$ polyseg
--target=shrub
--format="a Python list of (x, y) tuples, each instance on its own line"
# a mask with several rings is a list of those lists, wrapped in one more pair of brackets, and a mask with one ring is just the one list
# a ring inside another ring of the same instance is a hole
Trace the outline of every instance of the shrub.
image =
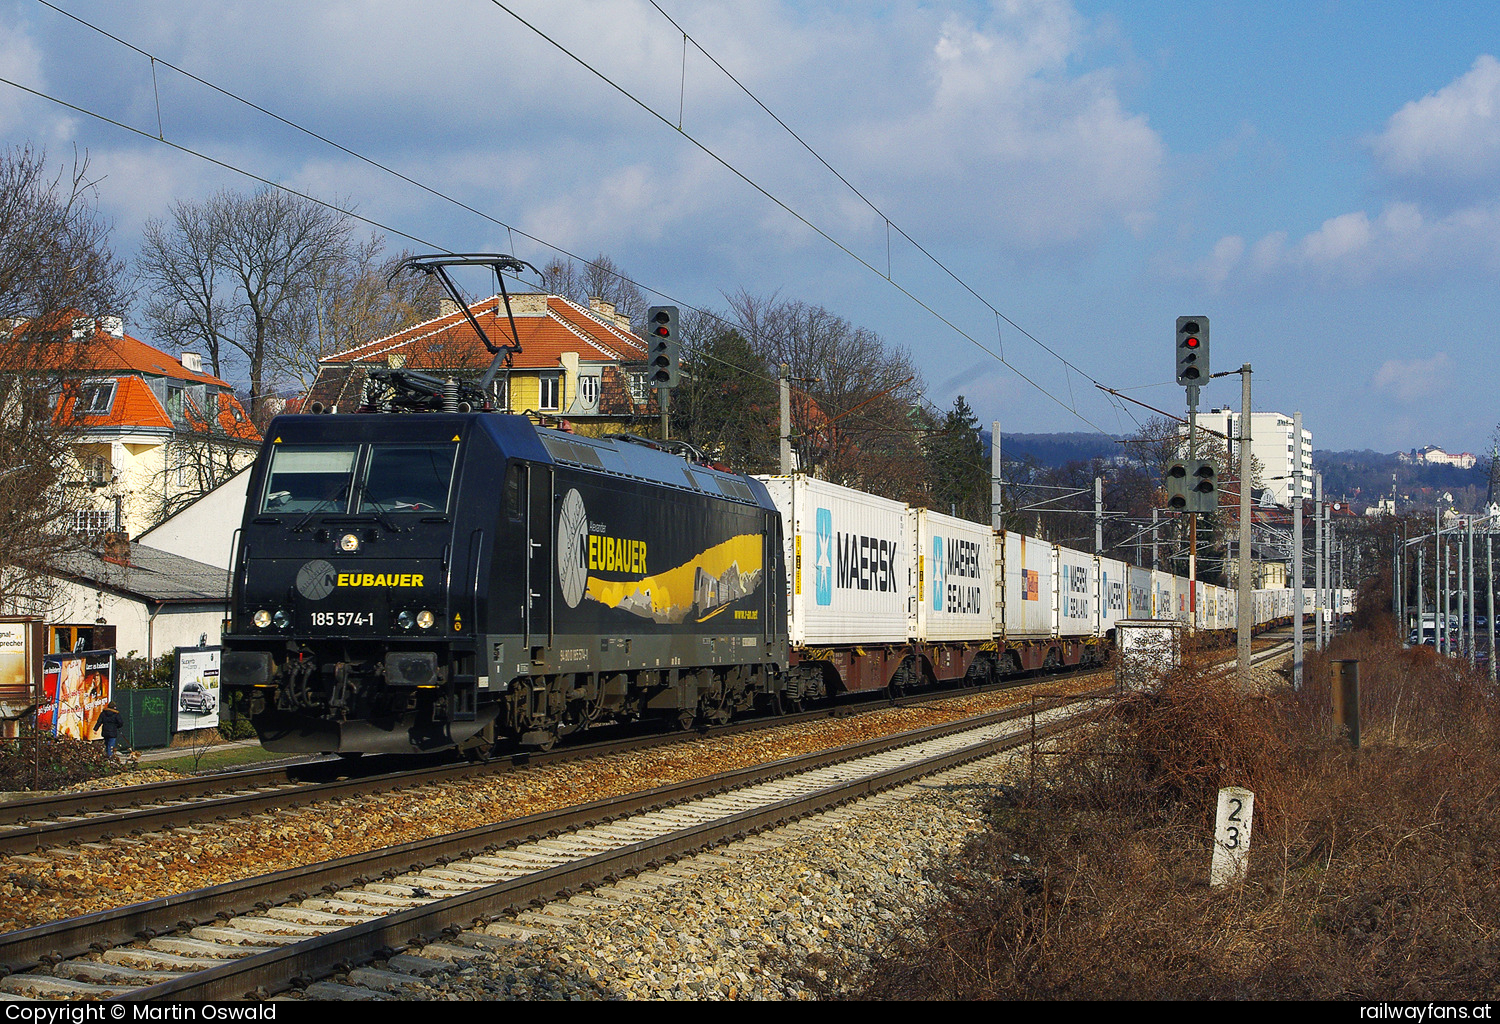
[[(1041, 758), (1036, 777), (996, 798), (987, 811), (989, 828), (944, 870), (940, 883), (945, 899), (916, 933), (875, 962), (859, 993), (862, 998), (1193, 999), (1488, 999), (1500, 980), (1500, 933), (1489, 924), (1500, 917), (1500, 818), (1496, 815), (1500, 713), (1487, 680), (1427, 650), (1401, 651), (1389, 630), (1342, 637), (1329, 652), (1308, 655), (1302, 693), (1244, 694), (1200, 669), (1179, 672), (1155, 695), (1123, 698), (1108, 721)], [(1240, 885), (1211, 890), (1207, 883), (1217, 789), (1240, 784), (1257, 792), (1249, 877)], [(1362, 746), (1357, 752), (1333, 734), (1328, 707), (1330, 661), (1346, 657), (1361, 660)]]

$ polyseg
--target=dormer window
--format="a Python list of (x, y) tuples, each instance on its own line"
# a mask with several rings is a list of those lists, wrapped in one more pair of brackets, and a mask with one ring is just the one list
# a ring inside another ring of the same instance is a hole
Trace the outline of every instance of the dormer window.
[(83, 416), (106, 415), (110, 413), (116, 390), (116, 382), (112, 380), (106, 381), (90, 381), (80, 385), (75, 406), (76, 414)]

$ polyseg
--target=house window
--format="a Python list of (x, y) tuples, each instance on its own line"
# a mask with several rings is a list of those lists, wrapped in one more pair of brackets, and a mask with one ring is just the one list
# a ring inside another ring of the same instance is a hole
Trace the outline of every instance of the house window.
[(166, 393), (166, 411), (171, 421), (175, 424), (182, 423), (184, 410), (184, 388), (168, 386)]
[(115, 529), (115, 519), (113, 510), (102, 510), (86, 509), (73, 512), (73, 533), (82, 536), (91, 536)]
[(631, 400), (633, 404), (645, 404), (649, 399), (649, 387), (647, 373), (630, 373), (630, 388)]
[(116, 388), (115, 381), (89, 381), (80, 386), (75, 408), (78, 415), (88, 416), (97, 415), (107, 415), (111, 410)]
[(539, 392), (538, 409), (542, 411), (555, 411), (560, 408), (561, 384), (560, 374), (550, 373), (541, 375), (539, 381)]

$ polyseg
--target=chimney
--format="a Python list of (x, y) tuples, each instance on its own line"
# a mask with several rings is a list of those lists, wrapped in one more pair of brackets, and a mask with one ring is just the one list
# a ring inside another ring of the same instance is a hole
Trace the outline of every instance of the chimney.
[(122, 531), (105, 531), (103, 538), (103, 549), (102, 556), (104, 560), (121, 565), (130, 565), (130, 540), (128, 532)]
[(180, 357), (180, 361), (185, 369), (191, 372), (198, 373), (203, 373), (202, 355), (191, 352), (183, 352)]
[(459, 304), (450, 298), (439, 298), (438, 311), (439, 317), (445, 317), (460, 312), (461, 308)]
[(99, 329), (114, 338), (124, 338), (124, 322), (122, 316), (103, 316), (98, 319)]

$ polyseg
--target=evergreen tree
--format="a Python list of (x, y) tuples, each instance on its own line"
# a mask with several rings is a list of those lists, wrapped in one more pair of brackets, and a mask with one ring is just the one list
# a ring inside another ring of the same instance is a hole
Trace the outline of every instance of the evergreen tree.
[(682, 378), (671, 399), (673, 436), (695, 446), (716, 462), (744, 474), (778, 472), (779, 397), (773, 375), (764, 358), (739, 331), (716, 319), (689, 314), (682, 319)]
[(987, 454), (979, 432), (979, 422), (961, 394), (928, 437), (924, 445), (928, 471), (930, 500), (934, 510), (981, 523), (990, 523), (990, 483)]

